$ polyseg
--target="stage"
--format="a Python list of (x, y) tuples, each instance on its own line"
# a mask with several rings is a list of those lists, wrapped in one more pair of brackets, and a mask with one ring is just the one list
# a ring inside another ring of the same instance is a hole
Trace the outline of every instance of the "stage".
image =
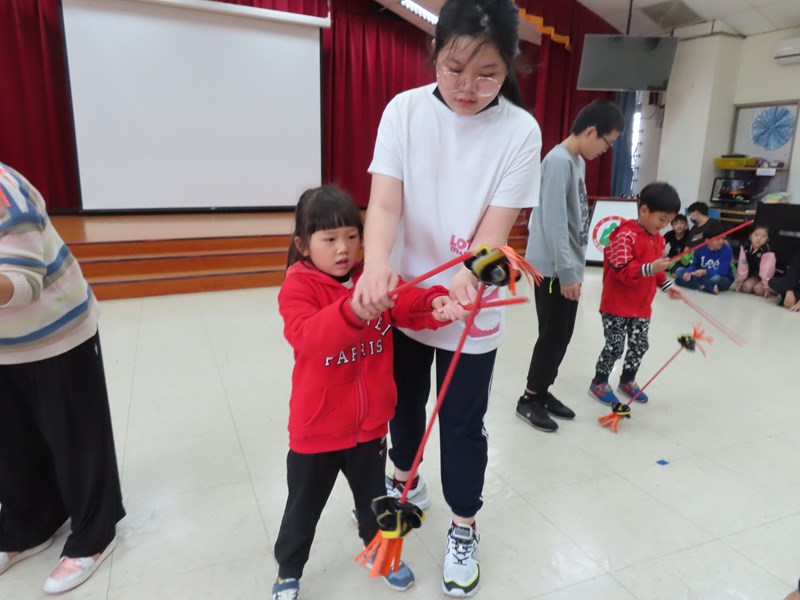
[(53, 224), (78, 260), (97, 297), (102, 300), (110, 299), (278, 285), (282, 282), (294, 213), (287, 211), (274, 213), (236, 213), (120, 215), (72, 215), (51, 217)]
[[(290, 210), (284, 212), (118, 215), (55, 215), (51, 217), (53, 224), (78, 260), (97, 297), (102, 300), (147, 296), (280, 285), (283, 280), (294, 215)], [(522, 211), (512, 231), (508, 244), (522, 254), (527, 240), (527, 211)]]

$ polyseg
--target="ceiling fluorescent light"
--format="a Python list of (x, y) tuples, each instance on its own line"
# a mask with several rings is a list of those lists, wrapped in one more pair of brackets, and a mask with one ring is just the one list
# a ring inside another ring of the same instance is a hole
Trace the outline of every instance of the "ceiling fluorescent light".
[(432, 25), (436, 25), (438, 21), (438, 16), (412, 0), (400, 0), (400, 5), (403, 7)]

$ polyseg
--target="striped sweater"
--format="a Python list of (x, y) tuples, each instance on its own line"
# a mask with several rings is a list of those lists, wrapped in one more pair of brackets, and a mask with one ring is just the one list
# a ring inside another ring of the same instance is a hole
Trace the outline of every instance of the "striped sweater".
[(0, 307), (0, 364), (21, 364), (46, 359), (65, 353), (93, 336), (97, 330), (97, 303), (75, 259), (50, 222), (42, 196), (23, 176), (0, 162), (0, 277), (5, 277), (13, 285), (13, 293), (9, 301)]

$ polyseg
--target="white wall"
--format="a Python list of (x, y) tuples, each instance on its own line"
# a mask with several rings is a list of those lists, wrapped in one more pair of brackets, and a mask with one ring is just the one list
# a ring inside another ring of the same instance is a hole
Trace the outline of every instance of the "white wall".
[[(666, 108), (658, 166), (658, 178), (672, 183), (678, 190), (685, 206), (697, 200), (708, 201), (713, 180), (717, 173), (712, 166), (714, 158), (729, 151), (730, 140), (736, 104), (800, 100), (800, 65), (779, 66), (773, 59), (774, 46), (777, 40), (800, 36), (800, 29), (791, 29), (741, 39), (720, 35), (683, 40), (679, 44), (666, 97)], [(796, 135), (789, 175), (788, 190), (794, 202), (800, 203), (800, 135)]]
[(744, 40), (728, 36), (718, 36), (716, 61), (710, 101), (710, 109), (706, 128), (699, 181), (698, 200), (709, 201), (714, 178), (720, 175), (714, 168), (714, 159), (729, 151), (731, 130), (735, 112), (734, 101), (739, 64)]
[[(747, 37), (744, 41), (738, 70), (734, 104), (740, 104), (794, 100), (800, 99), (800, 64), (780, 66), (773, 59), (774, 46), (777, 41), (788, 38), (800, 37), (800, 28)], [(793, 197), (793, 202), (800, 203), (800, 134), (796, 134), (789, 174), (789, 191)]]
[(664, 113), (664, 109), (654, 105), (649, 105), (645, 102), (642, 108), (642, 119), (640, 125), (639, 167), (633, 193), (638, 194), (640, 190), (648, 184), (657, 180), (660, 148)]
[(733, 114), (733, 104), (742, 40), (728, 36), (714, 35), (679, 42), (666, 96), (666, 107), (659, 154), (658, 179), (669, 182), (676, 187), (685, 206), (699, 200), (708, 201), (714, 176), (713, 158), (727, 151)]

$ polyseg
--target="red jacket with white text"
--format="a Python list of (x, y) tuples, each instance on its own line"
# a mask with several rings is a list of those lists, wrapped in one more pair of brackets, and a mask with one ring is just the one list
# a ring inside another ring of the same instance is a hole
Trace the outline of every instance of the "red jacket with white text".
[(600, 307), (600, 312), (623, 317), (650, 318), (657, 285), (665, 292), (672, 286), (672, 281), (668, 279), (663, 271), (653, 274), (650, 268), (650, 263), (664, 256), (665, 242), (660, 233), (651, 236), (635, 219), (623, 221), (611, 234), (609, 243), (604, 250), (603, 285)]
[(393, 375), (392, 325), (413, 329), (436, 328), (449, 324), (435, 320), (431, 314), (433, 298), (449, 294), (441, 285), (426, 289), (412, 287), (398, 296), (393, 307), (374, 320), (363, 322), (353, 313), (350, 303), (354, 285), (361, 273), (361, 266), (353, 270), (351, 282), (344, 284), (304, 262), (297, 262), (289, 268), (278, 296), (279, 309), (284, 321), (284, 334), (294, 351), (295, 365), (293, 370), (289, 422), (289, 445), (292, 451), (305, 454), (320, 453), (344, 449), (387, 435), (389, 420), (393, 417), (397, 396)]

